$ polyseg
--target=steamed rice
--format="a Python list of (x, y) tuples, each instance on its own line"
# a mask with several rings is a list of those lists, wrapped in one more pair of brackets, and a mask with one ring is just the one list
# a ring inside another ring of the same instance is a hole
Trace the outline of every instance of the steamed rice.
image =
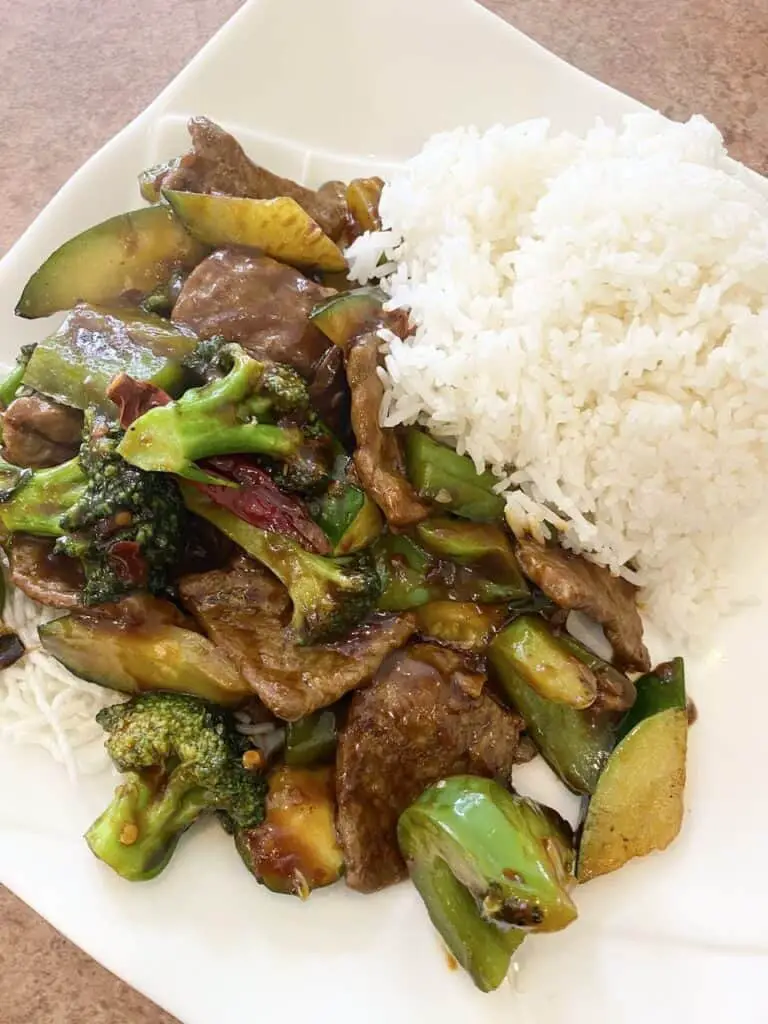
[(380, 273), (393, 306), (410, 308), (415, 335), (388, 341), (382, 423), (420, 423), (499, 475), (512, 527), (542, 533), (547, 521), (568, 545), (644, 585), (641, 599), (646, 612), (677, 640), (707, 628), (725, 603), (740, 596), (728, 572), (736, 520), (745, 530), (768, 499), (768, 356), (768, 200), (747, 172), (727, 158), (718, 130), (699, 116), (681, 126), (656, 115), (633, 115), (617, 131), (599, 124), (584, 138), (553, 134), (544, 119), (485, 132), (465, 128), (434, 137), (384, 189), (380, 205), (384, 230), (358, 240), (349, 252), (353, 275), (361, 281)]

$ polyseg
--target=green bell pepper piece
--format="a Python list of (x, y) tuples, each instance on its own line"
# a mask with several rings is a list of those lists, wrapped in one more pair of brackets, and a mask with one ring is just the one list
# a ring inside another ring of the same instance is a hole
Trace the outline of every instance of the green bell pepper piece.
[(573, 845), (569, 826), (553, 811), (511, 793), (492, 780), (470, 776), (454, 776), (431, 787), (399, 817), (397, 838), (411, 877), (427, 907), (429, 916), (454, 957), (471, 975), (477, 987), (486, 992), (499, 986), (507, 972), (510, 959), (528, 931), (555, 931), (567, 927), (578, 915), (568, 890), (573, 883)]

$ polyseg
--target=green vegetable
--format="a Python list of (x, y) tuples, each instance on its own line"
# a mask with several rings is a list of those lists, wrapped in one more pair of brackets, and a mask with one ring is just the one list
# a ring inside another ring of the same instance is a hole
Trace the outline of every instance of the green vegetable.
[(114, 690), (130, 694), (158, 690), (171, 691), (188, 694), (222, 705), (236, 705), (251, 696), (250, 687), (223, 651), (204, 636), (169, 622), (149, 621), (143, 624), (127, 625), (108, 619), (94, 619), (79, 615), (69, 615), (41, 625), (38, 632), (43, 649), (77, 676)]
[(498, 605), (483, 605), (471, 602), (443, 601), (434, 601), (418, 607), (415, 613), (420, 636), (451, 646), (476, 652), (482, 652), (487, 647), (496, 631), (501, 627), (508, 615), (506, 607)]
[(301, 643), (307, 644), (320, 643), (343, 637), (372, 611), (381, 593), (381, 582), (373, 562), (367, 552), (335, 558), (326, 557), (310, 553), (286, 536), (264, 531), (245, 522), (227, 510), (213, 503), (193, 485), (184, 484), (181, 490), (189, 510), (210, 522), (253, 557), (270, 569), (288, 589), (293, 605), (292, 627)]
[[(497, 599), (514, 602), (525, 599), (531, 592), (519, 568), (509, 536), (504, 530), (493, 525), (461, 521), (445, 517), (435, 517), (416, 525), (416, 534), (422, 546), (430, 553), (459, 565), (471, 568), (484, 576), (496, 586)], [(492, 597), (486, 592), (483, 599), (493, 601)]]
[(549, 700), (542, 696), (519, 674), (518, 667), (514, 622), (495, 637), (488, 650), (489, 661), (495, 672), (501, 690), (524, 719), (527, 731), (544, 757), (567, 786), (578, 793), (592, 793), (615, 743), (616, 716), (606, 712), (598, 713), (588, 709), (582, 710)]
[(334, 769), (330, 767), (312, 768), (280, 767), (269, 775), (265, 820), (258, 827), (237, 831), (235, 839), (237, 848), (246, 866), (259, 881), (272, 891), (307, 898), (312, 890), (332, 884), (340, 878), (344, 867), (343, 855), (336, 836)]
[(603, 710), (623, 711), (632, 706), (636, 698), (635, 686), (628, 677), (608, 662), (605, 661), (566, 632), (562, 632), (558, 635), (559, 641), (592, 672), (597, 682), (598, 695), (596, 703)]
[(177, 270), (168, 280), (160, 285), (152, 292), (142, 300), (140, 307), (142, 311), (148, 314), (169, 318), (180, 294), (188, 275), (187, 270)]
[(449, 551), (455, 553), (455, 561), (428, 553), (415, 539), (403, 534), (385, 534), (374, 543), (373, 551), (384, 588), (378, 607), (384, 611), (400, 611), (416, 608), (429, 602), (449, 600), (485, 603), (515, 603), (529, 596), (529, 590), (518, 570), (511, 547), (503, 532), (483, 525), (440, 519), (427, 521), (416, 528), (416, 537), (425, 538), (435, 551)]
[(153, 693), (132, 697), (128, 702), (103, 709), (96, 718), (107, 734), (106, 748), (116, 767), (124, 776), (110, 805), (88, 830), (85, 838), (93, 853), (121, 876), (131, 881), (148, 880), (159, 874), (168, 863), (183, 832), (205, 812), (222, 811), (237, 828), (258, 826), (264, 815), (265, 785), (262, 777), (247, 770), (242, 761), (244, 747), (229, 714), (192, 697), (165, 693)]
[(82, 302), (98, 305), (126, 301), (136, 301), (154, 290), (180, 268), (192, 268), (205, 256), (207, 249), (189, 235), (182, 225), (165, 206), (152, 206), (116, 216), (90, 228), (66, 242), (48, 258), (27, 282), (16, 308), (16, 314), (26, 318), (44, 317)]
[(152, 383), (171, 394), (179, 394), (189, 376), (182, 363), (194, 350), (198, 340), (161, 318), (136, 310), (123, 312), (78, 305), (55, 333), (37, 345), (24, 375), (24, 384), (60, 402), (82, 409), (95, 405), (102, 411), (114, 415), (115, 406), (106, 396), (107, 386), (122, 371), (139, 380)]
[(433, 580), (428, 579), (428, 574), (433, 562), (426, 553), (412, 540), (404, 534), (385, 533), (375, 545), (374, 552), (383, 590), (377, 606), (383, 611), (403, 611), (419, 607), (431, 601), (441, 599), (444, 595)]
[(445, 510), (467, 519), (483, 522), (499, 521), (504, 514), (505, 502), (501, 496), (493, 492), (493, 488), (498, 482), (490, 471), (478, 474), (471, 459), (438, 442), (419, 430), (412, 428), (407, 432), (405, 449), (407, 476), (421, 497), (436, 501)]
[(381, 321), (383, 303), (386, 297), (380, 289), (371, 287), (363, 287), (334, 296), (315, 306), (308, 319), (327, 337), (336, 345), (343, 348), (372, 325), (377, 324)]
[(346, 262), (340, 249), (294, 199), (286, 196), (270, 199), (258, 199), (168, 190), (164, 188), (162, 195), (195, 238), (215, 248), (236, 245), (258, 249), (279, 261), (300, 267), (311, 267), (319, 270), (338, 271), (346, 269)]
[(334, 759), (337, 745), (336, 713), (328, 708), (320, 710), (288, 724), (286, 730), (285, 761), (287, 765), (294, 767), (305, 767), (325, 762)]
[(179, 166), (180, 158), (176, 157), (166, 162), (158, 163), (141, 172), (138, 177), (140, 195), (149, 203), (159, 203), (162, 197), (159, 184), (168, 174)]
[(636, 700), (620, 725), (620, 738), (624, 737), (640, 722), (654, 714), (670, 709), (686, 710), (685, 668), (683, 659), (678, 657), (669, 662), (658, 665), (653, 671), (642, 676), (635, 682)]
[(345, 452), (337, 452), (332, 473), (332, 480), (324, 494), (314, 500), (310, 505), (311, 515), (328, 537), (335, 555), (349, 554), (367, 547), (382, 533), (383, 521), (379, 509), (362, 488), (348, 479), (348, 473), (351, 461)]
[(0, 404), (3, 408), (7, 408), (15, 397), (18, 390), (22, 383), (26, 367), (36, 348), (35, 343), (21, 346), (14, 366), (0, 383)]
[(283, 463), (298, 490), (326, 483), (330, 471), (329, 458), (319, 460), (304, 430), (293, 423), (278, 425), (274, 420), (287, 415), (302, 415), (308, 412), (307, 388), (300, 375), (287, 366), (269, 367), (251, 358), (239, 345), (227, 345), (220, 349), (220, 359), (227, 370), (226, 375), (199, 388), (191, 389), (174, 402), (151, 409), (138, 418), (127, 430), (118, 450), (123, 459), (146, 471), (163, 472), (210, 483), (222, 483), (221, 479), (195, 466), (197, 460), (216, 455), (235, 453), (255, 453)]
[(369, 547), (381, 533), (384, 525), (382, 515), (377, 505), (363, 491), (363, 503), (356, 515), (351, 519), (338, 541), (333, 545), (333, 555), (340, 555), (353, 554)]
[(375, 177), (353, 179), (346, 188), (346, 200), (351, 215), (363, 231), (376, 231), (381, 230), (381, 219), (379, 215), (379, 204), (384, 184), (383, 178)]
[(155, 594), (167, 591), (170, 576), (180, 556), (183, 544), (185, 513), (176, 482), (168, 476), (143, 472), (124, 461), (118, 454), (122, 432), (114, 426), (109, 426), (89, 411), (86, 415), (85, 439), (80, 451), (79, 462), (87, 480), (85, 490), (61, 518), (63, 534), (56, 542), (55, 551), (80, 560), (84, 568), (86, 580), (81, 596), (84, 604), (97, 604), (114, 600), (130, 590), (146, 589)]
[(490, 991), (503, 982), (511, 957), (527, 931), (557, 931), (574, 921), (577, 911), (567, 891), (572, 883), (573, 850), (570, 829), (555, 812), (506, 791), (495, 781), (468, 776), (455, 776), (427, 789), (398, 819), (398, 841), (412, 879), (424, 901), (432, 921), (451, 952), (481, 990)]
[(17, 532), (56, 538), (63, 534), (62, 518), (82, 497), (86, 490), (87, 480), (78, 457), (57, 466), (36, 470), (22, 469), (7, 463), (0, 463), (0, 530), (5, 538)]
[(590, 800), (579, 847), (578, 878), (582, 882), (617, 869), (629, 860), (667, 847), (680, 831), (684, 808), (688, 724), (686, 708), (683, 661), (679, 658), (636, 681), (638, 699), (622, 724), (623, 737), (611, 755)]
[(85, 438), (79, 456), (58, 466), (32, 471), (0, 464), (0, 532), (7, 538), (18, 532), (56, 539), (55, 552), (80, 560), (86, 576), (81, 598), (86, 605), (111, 601), (134, 589), (147, 589), (156, 594), (166, 590), (183, 543), (184, 508), (175, 481), (165, 475), (143, 473), (122, 460), (116, 452), (121, 431), (88, 412), (86, 416)]
[(567, 645), (554, 635), (540, 617), (525, 615), (518, 618), (505, 629), (505, 652), (507, 663), (540, 697), (576, 708), (586, 708), (593, 704), (597, 695), (597, 680), (587, 665), (570, 651)]

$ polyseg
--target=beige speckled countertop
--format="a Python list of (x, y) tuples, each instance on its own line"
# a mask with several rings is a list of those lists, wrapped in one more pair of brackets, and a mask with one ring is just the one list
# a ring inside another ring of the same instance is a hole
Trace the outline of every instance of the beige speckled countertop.
[[(82, 162), (145, 106), (238, 6), (240, 0), (166, 0), (160, 7), (152, 0), (0, 0), (0, 106), (4, 114), (0, 123), (0, 253), (4, 252), (55, 192)], [(735, 156), (768, 174), (768, 2), (757, 0), (485, 0), (488, 7), (583, 70), (678, 119), (700, 111), (720, 125)], [(0, 1024), (174, 1024), (171, 1019), (82, 954), (0, 886)], [(174, 32), (157, 31), (158, 17)]]

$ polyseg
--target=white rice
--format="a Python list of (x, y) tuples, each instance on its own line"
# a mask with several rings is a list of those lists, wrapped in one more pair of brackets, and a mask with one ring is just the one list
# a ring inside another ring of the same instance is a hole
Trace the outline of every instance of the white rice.
[(501, 476), (512, 527), (536, 526), (549, 519), (567, 545), (620, 572), (631, 560), (648, 615), (678, 639), (708, 628), (723, 604), (740, 596), (726, 573), (737, 521), (744, 532), (768, 500), (768, 201), (744, 169), (727, 159), (718, 130), (699, 116), (682, 126), (655, 115), (634, 115), (616, 131), (599, 123), (585, 138), (553, 134), (544, 119), (486, 131), (461, 129), (434, 137), (385, 188), (380, 202), (384, 231), (359, 239), (348, 252), (357, 281), (381, 272), (392, 305), (410, 308), (416, 333), (405, 341), (389, 339), (383, 424), (419, 422)]

